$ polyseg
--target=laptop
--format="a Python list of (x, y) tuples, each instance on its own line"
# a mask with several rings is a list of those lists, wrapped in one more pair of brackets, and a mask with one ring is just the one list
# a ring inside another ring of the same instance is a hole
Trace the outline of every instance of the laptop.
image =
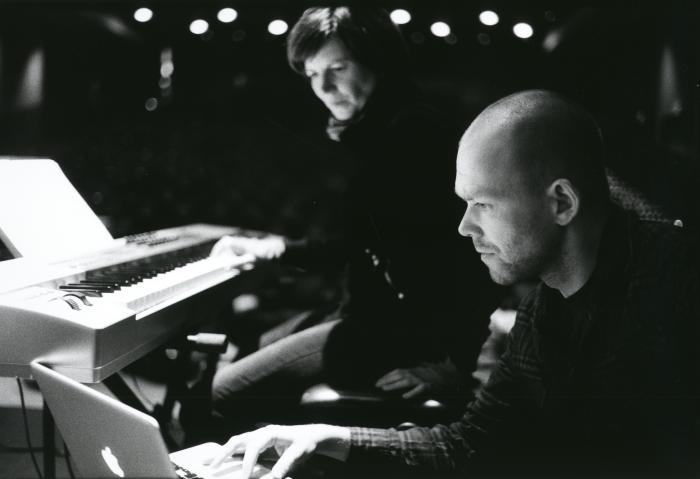
[[(217, 452), (220, 446), (215, 443), (206, 443), (169, 454), (155, 419), (93, 389), (58, 373), (35, 360), (31, 365), (32, 372), (53, 415), (60, 432), (70, 451), (80, 476), (91, 478), (122, 478), (219, 479), (235, 479), (239, 477), (242, 463), (241, 459), (231, 458), (214, 471), (206, 465)], [(259, 477), (270, 470), (258, 464), (253, 471), (253, 477)]]

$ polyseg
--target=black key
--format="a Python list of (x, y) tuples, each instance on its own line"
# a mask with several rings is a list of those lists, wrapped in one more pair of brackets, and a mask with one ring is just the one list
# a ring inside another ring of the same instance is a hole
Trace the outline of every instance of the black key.
[(114, 282), (98, 281), (93, 281), (81, 280), (80, 283), (81, 285), (92, 286), (105, 286), (110, 288), (114, 291), (122, 289), (121, 288), (118, 284)]
[(103, 292), (113, 292), (115, 287), (107, 285), (87, 284), (75, 283), (71, 283), (63, 286), (73, 287), (80, 289), (85, 289), (98, 291)]
[(78, 292), (84, 294), (85, 296), (92, 297), (102, 297), (102, 293), (98, 291), (87, 290), (83, 289), (76, 289), (68, 287), (65, 287), (61, 286), (60, 289), (67, 292)]

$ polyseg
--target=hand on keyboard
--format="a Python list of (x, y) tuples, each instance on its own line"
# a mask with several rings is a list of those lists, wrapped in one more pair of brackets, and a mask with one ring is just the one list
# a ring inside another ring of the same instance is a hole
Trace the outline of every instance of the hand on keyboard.
[(215, 256), (234, 253), (238, 255), (247, 253), (263, 259), (274, 259), (280, 257), (284, 252), (286, 248), (283, 237), (275, 235), (271, 235), (264, 238), (249, 238), (237, 236), (223, 236), (214, 246), (211, 252), (211, 256)]
[[(207, 477), (229, 479), (246, 479), (243, 474), (243, 456), (238, 455), (234, 457), (230, 456), (225, 459), (222, 463), (212, 467), (212, 462), (213, 458), (204, 461), (203, 465), (207, 467)], [(262, 465), (256, 464), (250, 472), (250, 479), (255, 479), (263, 477), (271, 471)]]
[(320, 454), (340, 460), (346, 460), (349, 451), (350, 437), (350, 430), (343, 427), (321, 424), (311, 424), (296, 426), (282, 426), (272, 425), (233, 437), (222, 446), (210, 465), (213, 470), (219, 467), (233, 454), (243, 453), (241, 472), (242, 479), (247, 479), (255, 473), (256, 464), (260, 456), (264, 451), (273, 448), (279, 457), (269, 473), (263, 476), (263, 479), (282, 478), (287, 477), (288, 473), (307, 459), (313, 454)]

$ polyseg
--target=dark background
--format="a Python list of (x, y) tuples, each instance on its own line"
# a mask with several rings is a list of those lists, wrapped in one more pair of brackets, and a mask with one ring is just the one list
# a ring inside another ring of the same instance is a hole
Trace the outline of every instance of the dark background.
[[(316, 3), (303, 1), (239, 0), (217, 2), (193, 1), (96, 1), (0, 2), (0, 154), (55, 158), (97, 214), (106, 221), (114, 237), (193, 222), (229, 224), (298, 236), (325, 224), (344, 185), (343, 163), (322, 138), (326, 114), (303, 79), (287, 68), (284, 50), (285, 37), (268, 34), (267, 23), (277, 17), (292, 25), (306, 7)], [(506, 94), (526, 88), (549, 88), (568, 94), (592, 111), (601, 123), (608, 143), (608, 163), (616, 174), (675, 217), (682, 217), (688, 226), (697, 225), (698, 207), (694, 194), (698, 186), (698, 112), (700, 85), (698, 78), (698, 9), (693, 2), (670, 1), (642, 8), (579, 7), (554, 3), (389, 0), (373, 2), (391, 9), (401, 7), (411, 12), (413, 21), (401, 27), (411, 51), (416, 79), (436, 105), (464, 126), (487, 104)], [(160, 84), (162, 51), (171, 51), (174, 68), (170, 85)], [(510, 28), (519, 20), (531, 23), (535, 34), (527, 41), (515, 37)], [(431, 35), (429, 25), (438, 19), (451, 24), (453, 34), (446, 39)], [(500, 23), (490, 28), (480, 24), (477, 14), (486, 7), (500, 14)], [(239, 17), (231, 24), (220, 23), (215, 15), (222, 6), (235, 7)], [(211, 29), (200, 37), (189, 32), (188, 24), (197, 17), (207, 19)], [(155, 12), (152, 21), (142, 24), (133, 20), (134, 9), (146, 5)]]

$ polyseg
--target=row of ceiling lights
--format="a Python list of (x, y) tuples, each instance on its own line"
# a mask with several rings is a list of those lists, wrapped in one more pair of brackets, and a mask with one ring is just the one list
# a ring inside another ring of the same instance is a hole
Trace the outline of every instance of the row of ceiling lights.
[[(533, 35), (534, 31), (530, 24), (523, 22), (519, 22), (512, 26), (513, 33), (517, 38), (528, 39)], [(437, 37), (448, 37), (451, 33), (451, 27), (445, 21), (436, 21), (430, 27), (431, 33)], [(275, 19), (268, 23), (268, 32), (273, 35), (284, 35), (288, 29), (288, 25), (284, 20)], [(398, 25), (408, 24), (412, 18), (410, 13), (404, 9), (395, 9), (390, 14), (392, 21)], [(500, 21), (498, 14), (490, 10), (484, 10), (479, 15), (479, 19), (482, 24), (489, 27), (497, 25)], [(235, 9), (228, 7), (218, 10), (217, 19), (223, 23), (231, 23), (237, 19), (238, 13)], [(190, 24), (189, 28), (191, 33), (198, 35), (206, 33), (209, 28), (209, 23), (203, 19), (195, 19)], [(153, 18), (153, 10), (142, 6), (134, 12), (134, 20), (145, 24)]]

